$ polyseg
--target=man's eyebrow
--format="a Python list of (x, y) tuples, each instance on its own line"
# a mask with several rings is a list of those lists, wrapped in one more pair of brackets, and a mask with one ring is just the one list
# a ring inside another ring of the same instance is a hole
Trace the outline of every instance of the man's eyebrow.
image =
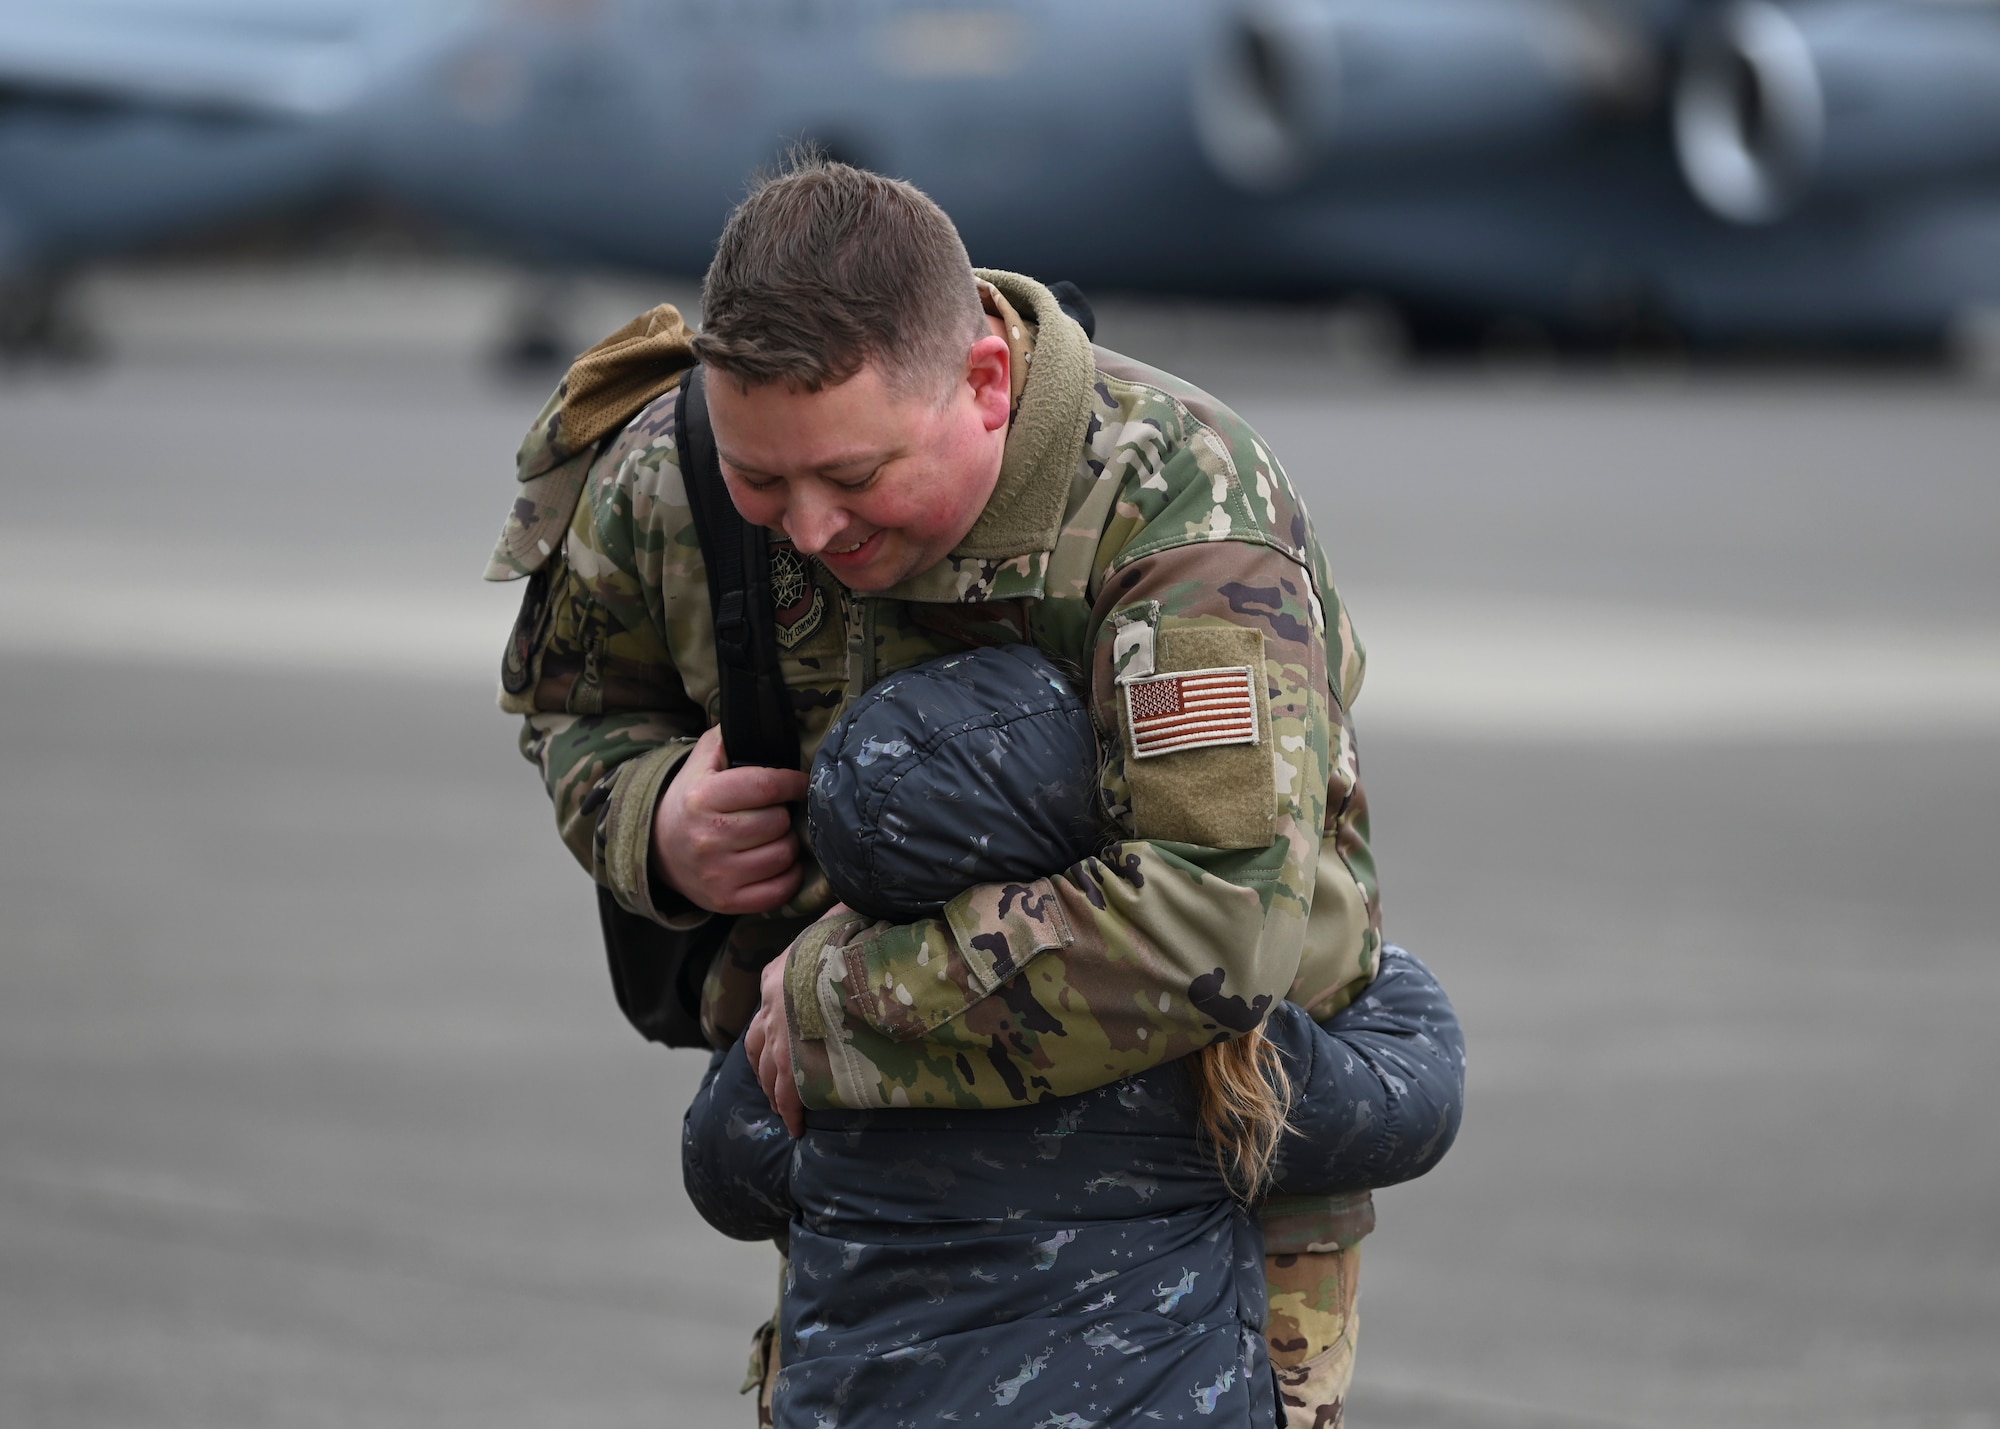
[(768, 479), (778, 479), (774, 474), (765, 472), (738, 460), (718, 446), (717, 455), (720, 463), (746, 476)]
[[(817, 474), (864, 466), (871, 467), (880, 465), (898, 453), (898, 448), (884, 449), (863, 449), (837, 454), (830, 460), (815, 464), (810, 470)], [(718, 449), (718, 455), (723, 462), (735, 470), (749, 476), (777, 479), (779, 474), (767, 472), (736, 459), (726, 451)]]

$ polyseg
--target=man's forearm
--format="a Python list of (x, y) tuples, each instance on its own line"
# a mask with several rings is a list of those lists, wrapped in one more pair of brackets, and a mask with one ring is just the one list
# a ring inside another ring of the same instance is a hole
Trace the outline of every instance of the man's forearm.
[[(807, 1106), (954, 1105), (1000, 1107), (1080, 1092), (1194, 1051), (1217, 1037), (1247, 1033), (1286, 992), (1297, 968), (1304, 928), (1304, 907), (1267, 883), (1233, 883), (1154, 845), (1116, 845), (1117, 861), (1087, 859), (1061, 876), (1028, 884), (981, 885), (954, 901), (944, 917), (906, 925), (845, 923), (815, 926), (792, 950), (787, 992), (801, 1093)], [(1246, 872), (1283, 859), (1282, 849), (1239, 854)]]

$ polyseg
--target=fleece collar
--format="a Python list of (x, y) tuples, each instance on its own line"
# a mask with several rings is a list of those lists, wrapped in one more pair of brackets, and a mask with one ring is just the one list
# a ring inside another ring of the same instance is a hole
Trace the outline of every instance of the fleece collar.
[(1033, 362), (1008, 436), (996, 488), (980, 517), (953, 555), (976, 560), (1005, 559), (1052, 549), (1059, 533), (1088, 423), (1095, 362), (1089, 339), (1044, 285), (1020, 275), (994, 270), (976, 270), (977, 276), (993, 285), (1023, 317), (1037, 326)]

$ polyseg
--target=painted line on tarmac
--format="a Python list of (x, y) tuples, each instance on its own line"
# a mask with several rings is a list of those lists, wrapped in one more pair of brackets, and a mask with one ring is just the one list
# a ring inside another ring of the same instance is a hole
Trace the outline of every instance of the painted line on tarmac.
[[(2000, 737), (2000, 630), (1945, 631), (1751, 620), (1704, 614), (1491, 596), (1378, 591), (1354, 602), (1354, 618), (1370, 654), (1357, 720), (1363, 734), (1512, 742), (1631, 741), (1641, 742)], [(392, 585), (358, 576), (351, 586), (229, 574), (223, 562), (151, 570), (121, 551), (84, 553), (73, 539), (45, 542), (0, 538), (0, 653), (80, 660), (496, 684), (499, 660), (520, 596), (519, 584)]]
[(280, 673), (331, 673), (424, 680), (497, 680), (500, 656), (520, 598), (520, 587), (502, 590), (324, 588), (96, 579), (87, 587), (28, 586), (12, 571), (0, 575), (0, 652), (111, 663), (128, 662)]
[(1408, 593), (1370, 595), (1352, 613), (1370, 657), (1357, 715), (1362, 730), (1513, 740), (1704, 740), (2000, 736), (2000, 629), (1943, 630), (1843, 622), (1784, 621), (1704, 613), (1493, 596)]

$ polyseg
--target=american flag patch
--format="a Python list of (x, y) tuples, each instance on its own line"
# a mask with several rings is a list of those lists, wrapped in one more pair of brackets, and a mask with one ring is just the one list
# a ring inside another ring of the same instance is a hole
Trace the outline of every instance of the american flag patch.
[(1144, 758), (1203, 747), (1258, 743), (1255, 673), (1248, 666), (1169, 673), (1132, 680), (1124, 686), (1128, 725), (1134, 757)]

